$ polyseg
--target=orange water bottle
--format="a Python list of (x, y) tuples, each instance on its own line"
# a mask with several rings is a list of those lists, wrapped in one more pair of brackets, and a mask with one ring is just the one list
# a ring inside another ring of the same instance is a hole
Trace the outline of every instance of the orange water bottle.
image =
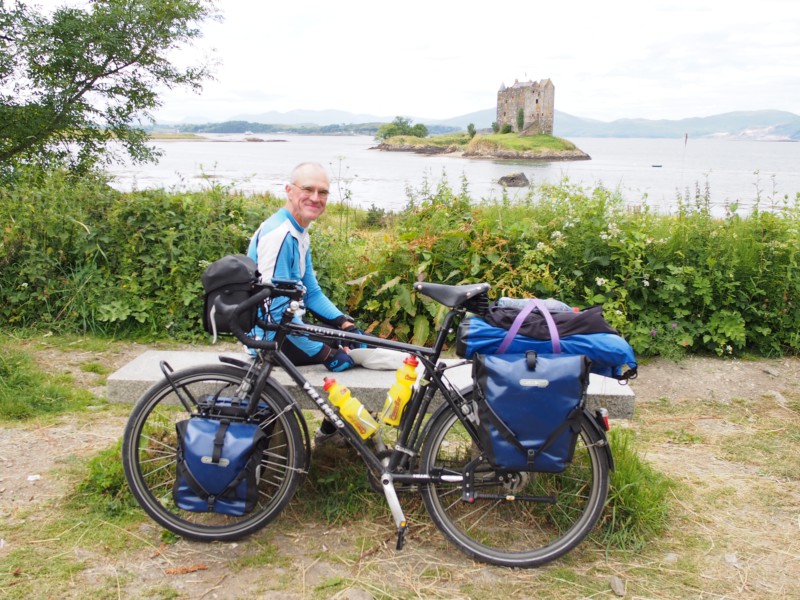
[(410, 355), (403, 361), (403, 365), (396, 371), (396, 381), (389, 390), (380, 416), (381, 420), (388, 425), (395, 426), (399, 426), (406, 405), (411, 397), (413, 384), (416, 382), (417, 377), (416, 368), (419, 363), (415, 355)]
[(355, 429), (362, 439), (368, 439), (378, 428), (378, 424), (359, 400), (351, 396), (350, 390), (346, 387), (337, 383), (335, 379), (331, 378), (325, 378), (324, 381), (323, 389), (328, 392), (329, 399), (338, 409), (343, 418), (349, 422)]

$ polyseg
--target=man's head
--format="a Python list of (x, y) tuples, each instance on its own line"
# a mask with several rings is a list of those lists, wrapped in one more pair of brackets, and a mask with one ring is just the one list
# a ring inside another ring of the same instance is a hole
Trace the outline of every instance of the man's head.
[(308, 162), (299, 164), (291, 173), (291, 183), (286, 185), (287, 200), (285, 206), (300, 226), (306, 228), (324, 212), (328, 199), (330, 184), (329, 178), (324, 168), (319, 163)]

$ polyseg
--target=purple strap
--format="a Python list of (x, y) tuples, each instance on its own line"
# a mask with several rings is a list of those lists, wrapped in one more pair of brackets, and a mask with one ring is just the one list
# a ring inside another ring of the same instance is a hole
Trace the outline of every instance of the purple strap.
[(518, 314), (496, 352), (496, 354), (503, 354), (508, 349), (526, 317), (531, 313), (534, 308), (537, 308), (544, 318), (547, 324), (550, 336), (553, 354), (557, 354), (561, 352), (560, 339), (556, 326), (552, 317), (542, 301), (537, 298), (533, 298), (528, 302)]

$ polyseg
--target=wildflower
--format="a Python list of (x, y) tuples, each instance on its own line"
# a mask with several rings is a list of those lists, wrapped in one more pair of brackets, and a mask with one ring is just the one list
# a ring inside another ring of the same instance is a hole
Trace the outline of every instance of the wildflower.
[(645, 279), (642, 283), (644, 287), (649, 287), (650, 285), (650, 284), (649, 280)]
[(597, 287), (598, 286), (604, 286), (607, 282), (607, 280), (601, 277), (597, 277), (596, 280)]
[(671, 326), (672, 329), (676, 329), (678, 327), (677, 323), (672, 323)]
[(20, 287), (24, 289), (28, 287), (29, 284), (26, 282), (24, 282), (20, 284)]
[(727, 350), (728, 354), (732, 354), (733, 350), (732, 346), (730, 345), (726, 345), (726, 352)]
[(556, 239), (557, 240), (562, 238), (563, 237), (563, 233), (561, 231), (557, 230), (556, 230), (552, 232), (551, 237), (552, 239)]
[(650, 332), (651, 336), (655, 336), (657, 333), (658, 332), (654, 329), (653, 328)]

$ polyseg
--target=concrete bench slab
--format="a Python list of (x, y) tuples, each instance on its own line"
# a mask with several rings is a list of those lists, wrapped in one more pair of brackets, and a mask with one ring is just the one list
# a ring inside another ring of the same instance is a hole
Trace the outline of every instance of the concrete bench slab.
[[(110, 402), (133, 403), (153, 385), (163, 377), (159, 365), (165, 360), (175, 371), (210, 364), (220, 364), (219, 355), (229, 356), (243, 360), (249, 360), (249, 355), (242, 353), (226, 353), (198, 351), (151, 351), (144, 353), (108, 377), (107, 382), (107, 397)], [(387, 391), (394, 381), (395, 372), (368, 369), (357, 367), (341, 373), (331, 373), (320, 364), (298, 368), (321, 395), (324, 377), (332, 377), (349, 388), (352, 394), (371, 410), (377, 410), (382, 407)], [(613, 379), (591, 374), (587, 402), (590, 409), (606, 407), (611, 418), (627, 419), (633, 416), (635, 394), (629, 386), (621, 384)], [(273, 375), (298, 401), (303, 408), (313, 408), (312, 402), (296, 385), (282, 369), (276, 369)], [(461, 364), (446, 371), (446, 376), (454, 387), (462, 388), (471, 382), (471, 364)], [(444, 361), (455, 366), (464, 362), (458, 359)]]

